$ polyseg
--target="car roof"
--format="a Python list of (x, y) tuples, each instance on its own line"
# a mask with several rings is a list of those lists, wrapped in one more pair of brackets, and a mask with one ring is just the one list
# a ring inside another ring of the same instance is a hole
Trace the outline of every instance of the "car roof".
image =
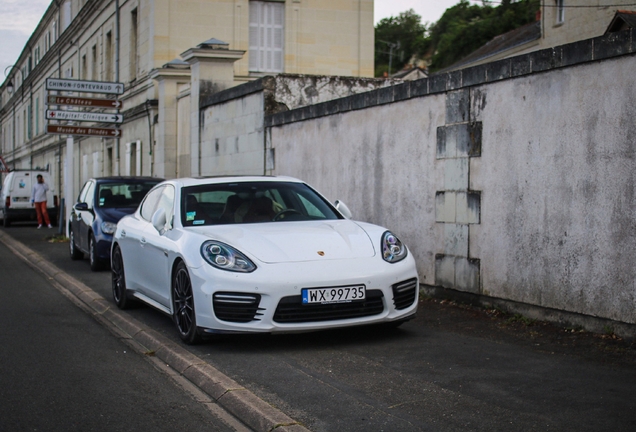
[(166, 179), (161, 178), (145, 176), (108, 176), (106, 177), (96, 177), (91, 179), (98, 183), (113, 182), (122, 182), (120, 181), (129, 182), (142, 182), (153, 181), (158, 183), (163, 181)]
[(236, 183), (257, 182), (282, 182), (304, 183), (303, 181), (292, 177), (284, 176), (212, 176), (208, 177), (191, 177), (174, 179), (170, 181), (183, 187), (195, 186), (211, 184)]

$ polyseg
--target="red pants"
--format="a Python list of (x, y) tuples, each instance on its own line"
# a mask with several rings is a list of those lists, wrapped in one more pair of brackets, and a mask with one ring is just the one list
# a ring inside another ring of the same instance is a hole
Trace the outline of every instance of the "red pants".
[(47, 203), (48, 202), (45, 201), (41, 202), (36, 202), (34, 203), (36, 211), (38, 222), (39, 225), (43, 225), (44, 222), (47, 226), (50, 225), (50, 221), (49, 216), (47, 210)]

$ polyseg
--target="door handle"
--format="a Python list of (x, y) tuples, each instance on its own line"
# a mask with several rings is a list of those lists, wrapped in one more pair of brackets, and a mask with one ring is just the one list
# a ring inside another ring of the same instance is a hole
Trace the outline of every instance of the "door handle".
[(120, 236), (121, 234), (122, 239), (124, 237), (126, 237), (126, 231), (124, 230), (122, 230)]
[(147, 240), (143, 237), (141, 237), (140, 242), (143, 246), (144, 245), (147, 243)]

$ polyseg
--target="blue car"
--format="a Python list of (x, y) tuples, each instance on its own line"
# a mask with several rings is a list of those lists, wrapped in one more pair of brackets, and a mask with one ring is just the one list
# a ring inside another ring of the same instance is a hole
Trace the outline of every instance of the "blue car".
[(89, 179), (83, 186), (76, 203), (72, 208), (69, 223), (69, 247), (71, 259), (76, 260), (83, 259), (85, 252), (89, 256), (91, 270), (98, 271), (107, 267), (110, 261), (110, 254), (112, 239), (118, 222), (123, 216), (134, 213), (140, 203), (149, 190), (164, 179), (153, 177), (129, 177), (115, 176)]

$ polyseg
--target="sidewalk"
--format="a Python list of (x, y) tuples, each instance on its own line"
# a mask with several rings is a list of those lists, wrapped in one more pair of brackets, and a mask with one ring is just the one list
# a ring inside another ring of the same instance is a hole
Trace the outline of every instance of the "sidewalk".
[[(273, 429), (283, 432), (299, 432), (307, 430), (285, 414), (260, 399), (243, 387), (183, 348), (143, 325), (128, 315), (120, 311), (88, 286), (67, 274), (33, 250), (4, 231), (0, 229), (0, 243), (7, 247), (16, 257), (5, 251), (3, 268), (23, 267), (27, 264), (47, 279), (57, 290), (119, 337), (124, 340), (140, 355), (152, 355), (179, 373), (212, 398), (213, 401), (250, 427), (253, 431), (269, 431)], [(23, 239), (36, 239), (42, 247), (48, 247), (41, 242), (46, 231), (22, 228), (12, 232), (19, 233)], [(33, 272), (24, 272), (33, 277), (41, 277)], [(50, 236), (55, 236), (54, 229), (50, 229)], [(2, 287), (11, 286), (3, 282)], [(50, 328), (51, 324), (47, 324), (44, 328)], [(18, 287), (24, 285), (18, 281)]]

